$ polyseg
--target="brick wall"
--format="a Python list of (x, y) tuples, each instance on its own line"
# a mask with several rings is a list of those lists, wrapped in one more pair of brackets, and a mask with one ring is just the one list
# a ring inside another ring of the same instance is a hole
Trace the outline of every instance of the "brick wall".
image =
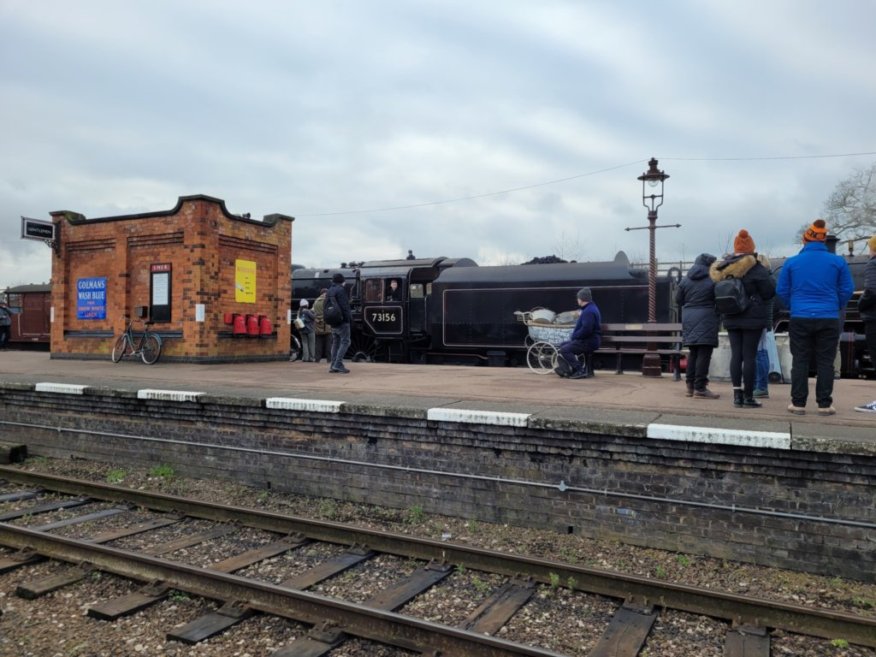
[(99, 460), (119, 466), (169, 464), (182, 474), (198, 477), (235, 479), (254, 486), (400, 508), (422, 507), (426, 512), (573, 533), (636, 544), (876, 582), (876, 456), (753, 448), (645, 439), (635, 427), (596, 433), (581, 430), (566, 422), (563, 427), (521, 428), (428, 421), (421, 410), (344, 404), (340, 413), (307, 413), (266, 409), (263, 400), (201, 396), (197, 402), (163, 402), (137, 399), (136, 393), (88, 389), (83, 396), (39, 393), (26, 384), (0, 384), (0, 427), (7, 440), (26, 442), (30, 454)]
[[(53, 255), (52, 299), (55, 320), (51, 329), (52, 358), (108, 358), (114, 338), (125, 329), (124, 315), (134, 316), (136, 307), (150, 305), (151, 265), (159, 264), (171, 265), (171, 318), (152, 327), (164, 337), (162, 359), (211, 362), (287, 358), (291, 332), (285, 318), (291, 303), (291, 256), (292, 218), (275, 213), (258, 222), (228, 213), (223, 200), (202, 196), (180, 197), (176, 207), (169, 211), (93, 219), (68, 211), (52, 212), (61, 248)], [(80, 278), (107, 278), (106, 319), (77, 319), (77, 282)], [(232, 338), (231, 328), (222, 321), (227, 311), (266, 316), (272, 324), (273, 334), (267, 338)], [(254, 303), (235, 302), (235, 260), (256, 261), (256, 298)], [(205, 306), (205, 322), (196, 321), (196, 305)]]

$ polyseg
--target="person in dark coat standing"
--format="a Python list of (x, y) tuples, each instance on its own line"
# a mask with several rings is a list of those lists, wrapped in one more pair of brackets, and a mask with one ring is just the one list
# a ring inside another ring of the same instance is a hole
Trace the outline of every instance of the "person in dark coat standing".
[(340, 273), (335, 273), (332, 278), (332, 284), (327, 293), (326, 298), (332, 302), (341, 311), (342, 317), (341, 323), (331, 328), (331, 357), (329, 373), (346, 373), (351, 371), (344, 366), (343, 358), (351, 343), (351, 329), (352, 319), (350, 303), (344, 285), (345, 277)]
[(732, 277), (742, 281), (749, 303), (742, 313), (722, 315), (722, 323), (728, 334), (731, 349), (730, 372), (734, 396), (733, 403), (735, 407), (759, 408), (763, 405), (753, 397), (757, 349), (763, 329), (770, 328), (768, 302), (776, 295), (776, 287), (771, 275), (769, 260), (764, 256), (756, 253), (754, 240), (746, 229), (741, 229), (734, 240), (734, 252), (713, 263), (710, 268), (710, 278), (715, 282)]
[(720, 395), (708, 389), (708, 375), (713, 350), (718, 344), (719, 316), (715, 307), (714, 284), (709, 274), (709, 266), (717, 260), (714, 255), (704, 253), (699, 255), (676, 290), (676, 302), (682, 310), (682, 326), (683, 342), (689, 351), (686, 372), (687, 396), (699, 399), (717, 399)]
[[(864, 324), (866, 344), (871, 363), (876, 365), (876, 235), (872, 235), (868, 242), (870, 257), (865, 267), (864, 282), (864, 291), (859, 300), (859, 308), (860, 316)], [(876, 400), (857, 406), (855, 410), (861, 412), (876, 413)]]

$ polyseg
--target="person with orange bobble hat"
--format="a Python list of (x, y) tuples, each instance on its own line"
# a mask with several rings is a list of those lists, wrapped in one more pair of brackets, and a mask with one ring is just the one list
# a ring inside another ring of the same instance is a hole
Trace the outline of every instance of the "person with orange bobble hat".
[(804, 415), (808, 396), (808, 380), (810, 360), (814, 353), (816, 364), (816, 382), (815, 393), (819, 416), (828, 416), (836, 413), (833, 403), (834, 361), (839, 340), (840, 317), (854, 291), (853, 281), (845, 259), (829, 251), (826, 244), (828, 229), (823, 219), (817, 219), (803, 233), (804, 246), (799, 253), (785, 262), (778, 279), (777, 293), (790, 313), (789, 336), (792, 359), (791, 384), (791, 402), (787, 411), (797, 415)]
[(753, 238), (746, 229), (740, 229), (734, 240), (734, 252), (715, 262), (710, 267), (710, 277), (716, 283), (729, 277), (741, 280), (748, 302), (747, 307), (740, 313), (722, 315), (722, 322), (727, 332), (731, 349), (730, 370), (733, 392), (733, 406), (741, 408), (758, 408), (763, 405), (753, 397), (757, 349), (763, 329), (769, 328), (769, 302), (775, 295), (775, 286), (770, 273), (770, 265), (766, 256), (757, 254)]

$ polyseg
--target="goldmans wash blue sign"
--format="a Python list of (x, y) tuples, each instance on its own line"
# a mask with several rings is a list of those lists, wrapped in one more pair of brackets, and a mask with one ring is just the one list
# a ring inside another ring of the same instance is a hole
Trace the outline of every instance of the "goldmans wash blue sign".
[(86, 278), (78, 279), (77, 286), (77, 319), (106, 319), (106, 277), (100, 277), (98, 278)]

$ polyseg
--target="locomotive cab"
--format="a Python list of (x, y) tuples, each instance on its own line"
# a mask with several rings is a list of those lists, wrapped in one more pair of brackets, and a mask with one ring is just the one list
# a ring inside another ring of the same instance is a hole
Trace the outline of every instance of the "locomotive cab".
[(432, 283), (445, 268), (456, 266), (477, 266), (470, 259), (451, 259), (443, 258), (365, 262), (358, 269), (358, 276), (362, 297), (358, 306), (358, 312), (354, 314), (354, 332), (359, 334), (367, 349), (353, 354), (356, 356), (406, 362), (412, 359), (412, 352), (416, 352), (419, 347), (426, 348), (429, 339), (428, 332), (427, 300), (431, 292)]

